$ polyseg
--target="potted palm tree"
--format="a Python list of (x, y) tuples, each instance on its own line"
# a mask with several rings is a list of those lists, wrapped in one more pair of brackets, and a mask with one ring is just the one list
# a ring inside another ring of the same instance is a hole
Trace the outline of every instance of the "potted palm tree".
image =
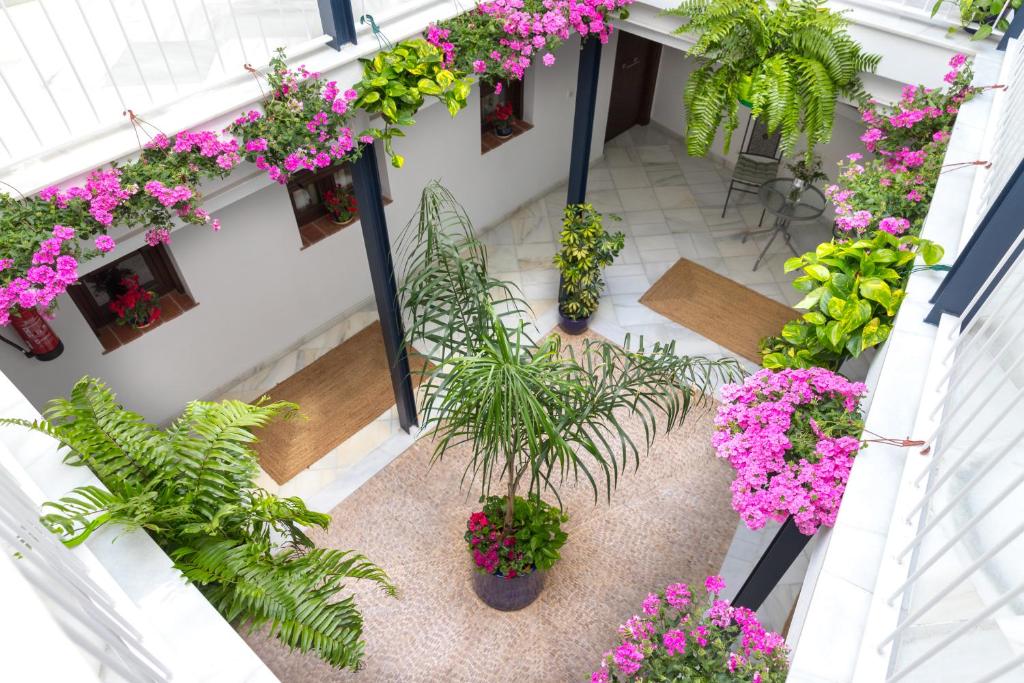
[(841, 96), (856, 100), (866, 97), (858, 74), (875, 70), (881, 56), (865, 54), (846, 31), (848, 22), (840, 12), (830, 11), (822, 0), (707, 0), (684, 0), (680, 6), (665, 13), (688, 18), (686, 23), (676, 30), (676, 34), (697, 33), (697, 42), (688, 52), (699, 60), (699, 66), (690, 76), (684, 91), (687, 125), (686, 144), (690, 156), (706, 156), (724, 120), (725, 152), (738, 123), (738, 106), (741, 100), (752, 108), (752, 115), (763, 119), (771, 133), (781, 132), (781, 151), (788, 156), (801, 136), (806, 135), (809, 155), (817, 144), (830, 141), (836, 101)]
[[(571, 334), (579, 334), (587, 329), (590, 317), (594, 314), (605, 285), (600, 271), (612, 263), (624, 246), (624, 236), (621, 231), (611, 235), (603, 228), (602, 215), (589, 204), (568, 205), (564, 212), (563, 228), (560, 234), (561, 250), (554, 256), (554, 262), (561, 272), (559, 299), (559, 309), (562, 329)], [(619, 216), (609, 215), (614, 220), (620, 220)]]
[[(423, 371), (421, 416), (424, 428), (434, 428), (434, 461), (442, 459), (455, 445), (469, 449), (465, 476), (480, 485), (482, 508), (468, 517), (466, 541), (477, 570), (476, 592), (486, 603), (500, 609), (519, 609), (534, 600), (542, 587), (544, 570), (553, 566), (567, 535), (560, 529), (566, 513), (558, 508), (560, 484), (581, 481), (608, 498), (625, 468), (637, 467), (658, 433), (678, 426), (693, 407), (702, 403), (717, 383), (742, 374), (737, 361), (676, 356), (673, 344), (634, 349), (598, 339), (586, 339), (576, 351), (566, 347), (558, 334), (534, 341), (521, 319), (529, 311), (512, 283), (496, 279), (487, 272), (485, 249), (474, 235), (468, 216), (448, 191), (435, 183), (424, 188), (418, 213), (400, 237), (398, 253), (406, 268), (399, 297), (408, 321), (408, 339), (431, 361)], [(639, 420), (640, 440), (630, 436), (624, 421)], [(546, 494), (554, 498), (554, 504), (541, 499)]]

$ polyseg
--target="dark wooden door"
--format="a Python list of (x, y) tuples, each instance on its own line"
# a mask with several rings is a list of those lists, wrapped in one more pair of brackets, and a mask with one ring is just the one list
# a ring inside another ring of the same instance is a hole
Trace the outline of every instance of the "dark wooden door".
[(660, 44), (621, 30), (619, 34), (608, 119), (605, 141), (610, 140), (635, 125), (645, 125), (649, 123), (661, 51)]

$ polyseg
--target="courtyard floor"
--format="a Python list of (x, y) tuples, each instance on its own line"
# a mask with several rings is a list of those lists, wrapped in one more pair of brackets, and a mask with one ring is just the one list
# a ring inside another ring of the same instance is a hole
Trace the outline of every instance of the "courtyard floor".
[[(525, 657), (521, 643), (538, 643), (536, 656), (560, 662), (549, 676), (526, 677), (537, 681), (580, 681), (614, 637), (615, 628), (646, 593), (671, 580), (697, 580), (700, 573), (721, 572), (729, 585), (725, 598), (734, 593), (771, 539), (775, 525), (753, 533), (740, 524), (728, 503), (730, 476), (713, 457), (709, 441), (710, 417), (694, 422), (659, 445), (661, 466), (642, 469), (636, 483), (621, 489), (611, 506), (590, 507), (570, 526), (580, 525), (540, 602), (516, 615), (499, 615), (483, 606), (472, 593), (460, 534), (476, 497), (460, 496), (450, 471), (421, 472), (430, 448), (401, 430), (393, 408), (287, 483), (279, 486), (266, 476), (261, 483), (282, 495), (302, 495), (314, 509), (333, 510), (331, 532), (317, 540), (335, 547), (356, 548), (387, 568), (404, 592), (399, 601), (358, 590), (358, 602), (366, 609), (368, 649), (366, 680), (483, 680), (504, 680), (499, 676), (459, 679), (453, 672), (474, 672), (482, 653), (461, 640), (488, 628), (510, 648), (495, 655), (497, 671)], [(791, 251), (779, 240), (756, 271), (751, 270), (766, 237), (742, 241), (743, 233), (757, 226), (762, 211), (753, 194), (734, 195), (724, 219), (721, 214), (731, 172), (712, 160), (688, 158), (682, 143), (654, 128), (633, 128), (605, 146), (605, 157), (590, 168), (588, 199), (600, 211), (622, 217), (606, 227), (625, 233), (625, 249), (605, 274), (608, 289), (590, 327), (615, 342), (642, 335), (646, 341), (676, 342), (678, 353), (714, 357), (733, 355), (710, 340), (641, 305), (639, 298), (682, 256), (789, 306), (800, 298), (782, 268)], [(544, 334), (556, 327), (558, 273), (551, 260), (556, 251), (566, 190), (563, 185), (528, 203), (494, 227), (476, 226), (487, 247), (491, 274), (517, 283), (533, 309), (536, 331)], [(377, 318), (371, 301), (362, 309), (316, 331), (289, 353), (260, 367), (223, 395), (250, 400), (311, 363)], [(329, 671), (312, 656), (290, 655), (258, 634), (249, 640), (284, 681), (347, 680), (347, 674)], [(796, 601), (810, 546), (758, 612), (766, 626), (782, 630)], [(674, 525), (683, 522), (680, 514), (692, 514), (716, 532), (696, 542), (677, 530), (656, 541), (618, 518), (629, 518), (642, 527), (667, 514)], [(792, 226), (794, 248), (802, 253), (829, 237), (831, 222), (823, 220)], [(427, 661), (424, 655), (406, 656), (406, 648), (432, 649), (449, 669), (431, 670), (434, 677), (418, 678), (402, 664)], [(601, 594), (600, 615), (573, 633), (588, 595)], [(587, 534), (604, 530), (627, 545), (629, 552), (593, 545)], [(653, 490), (656, 473), (669, 477), (661, 492)], [(714, 486), (677, 485), (693, 476)], [(411, 471), (424, 486), (402, 483)], [(649, 541), (640, 554), (630, 538)], [(630, 576), (621, 572), (641, 565), (646, 569)], [(407, 507), (416, 518), (404, 519), (399, 510)], [(596, 586), (612, 577), (614, 589)], [(660, 469), (664, 463), (677, 464), (671, 473)]]

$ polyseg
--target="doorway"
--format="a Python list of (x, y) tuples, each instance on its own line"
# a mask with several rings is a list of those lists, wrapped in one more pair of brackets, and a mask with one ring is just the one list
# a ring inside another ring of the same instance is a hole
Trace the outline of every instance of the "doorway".
[(650, 121), (651, 112), (662, 46), (658, 43), (621, 30), (618, 41), (605, 141), (611, 140), (635, 125), (647, 125)]

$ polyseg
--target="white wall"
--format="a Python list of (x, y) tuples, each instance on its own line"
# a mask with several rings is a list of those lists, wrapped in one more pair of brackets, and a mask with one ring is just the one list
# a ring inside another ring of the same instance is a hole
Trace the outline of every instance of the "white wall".
[[(214, 212), (224, 227), (217, 235), (202, 227), (189, 226), (175, 231), (170, 250), (197, 307), (107, 354), (72, 302), (64, 295), (53, 327), (66, 346), (62, 356), (48, 363), (27, 359), (7, 347), (0, 349), (0, 368), (38, 408), (52, 397), (65, 395), (76, 380), (86, 374), (99, 377), (115, 389), (126, 405), (155, 421), (165, 421), (177, 415), (188, 400), (204, 398), (261, 363), (270, 360), (333, 319), (366, 302), (373, 295), (359, 223), (302, 250), (286, 189), (258, 178), (243, 185), (260, 189)], [(445, 184), (465, 206), (478, 228), (492, 225), (530, 199), (565, 181), (568, 172), (579, 43), (573, 40), (559, 49), (554, 67), (533, 69), (527, 80), (526, 105), (534, 129), (484, 155), (480, 155), (479, 96), (475, 88), (467, 108), (452, 119), (440, 104), (423, 108), (406, 138), (396, 139), (396, 149), (407, 158), (405, 167), (399, 170), (383, 164), (393, 201), (386, 209), (392, 241), (412, 216), (424, 184), (435, 177)], [(615, 42), (605, 46), (594, 134), (593, 157), (601, 156), (606, 121)], [(240, 182), (254, 170), (241, 166), (227, 182), (212, 183), (208, 191)], [(119, 241), (115, 257), (138, 247), (141, 236)], [(85, 270), (103, 265), (102, 260), (95, 260)]]

